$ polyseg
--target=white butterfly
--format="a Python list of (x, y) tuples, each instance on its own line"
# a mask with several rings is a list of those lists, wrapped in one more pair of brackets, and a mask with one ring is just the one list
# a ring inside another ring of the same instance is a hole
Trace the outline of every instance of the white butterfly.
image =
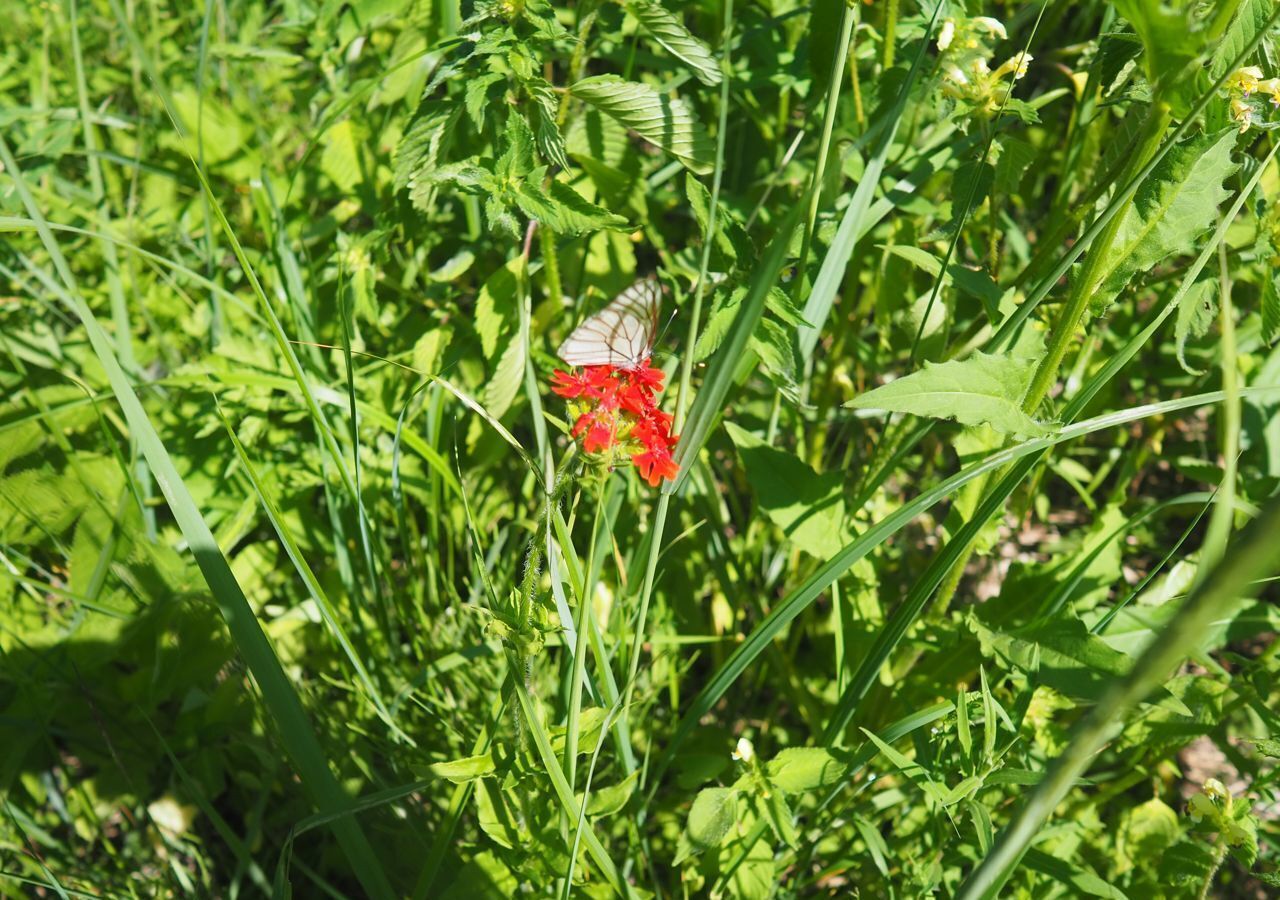
[(593, 366), (606, 365), (620, 369), (636, 369), (645, 363), (652, 354), (661, 300), (661, 287), (655, 279), (650, 278), (636, 282), (620, 294), (602, 310), (581, 322), (559, 347), (558, 354), (570, 366)]

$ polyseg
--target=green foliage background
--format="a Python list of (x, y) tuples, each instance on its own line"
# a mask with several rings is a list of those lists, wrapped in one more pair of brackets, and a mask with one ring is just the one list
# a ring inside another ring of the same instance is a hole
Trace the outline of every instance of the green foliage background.
[[(1280, 43), (1274, 2), (888, 3), (428, 2), (57, 0), (6, 6), (0, 64), (0, 893), (15, 896), (799, 896), (1254, 897), (1277, 886), (1280, 732), (1276, 533), (1280, 533), (1280, 171), (1275, 164)], [(582, 317), (650, 273), (665, 284), (666, 310), (654, 354), (680, 434), (680, 477), (655, 491), (626, 467), (603, 471), (574, 446), (563, 402), (547, 389), (559, 343)]]

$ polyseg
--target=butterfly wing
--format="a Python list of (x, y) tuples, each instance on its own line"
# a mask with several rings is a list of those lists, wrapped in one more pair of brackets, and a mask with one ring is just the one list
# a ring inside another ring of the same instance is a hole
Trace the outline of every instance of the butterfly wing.
[(635, 283), (620, 294), (602, 310), (582, 322), (559, 347), (558, 354), (570, 366), (608, 365), (616, 368), (634, 368), (647, 360), (651, 353), (660, 308), (661, 290), (657, 280), (647, 279)]

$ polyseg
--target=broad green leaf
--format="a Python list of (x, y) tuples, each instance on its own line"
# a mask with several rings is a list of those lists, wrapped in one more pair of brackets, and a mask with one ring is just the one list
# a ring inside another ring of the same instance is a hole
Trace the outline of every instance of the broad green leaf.
[(869, 391), (844, 405), (851, 408), (880, 409), (922, 416), (952, 419), (969, 426), (988, 425), (1004, 434), (1042, 436), (1051, 430), (1021, 411), (1020, 402), (1035, 368), (1035, 361), (977, 352), (969, 358), (938, 363), (926, 362), (922, 369)]
[(793, 814), (783, 792), (779, 791), (769, 791), (762, 797), (756, 796), (757, 808), (763, 805), (763, 811), (770, 827), (776, 836), (788, 847), (795, 848), (798, 843), (798, 835), (793, 820)]
[(714, 145), (702, 125), (681, 99), (662, 94), (648, 85), (626, 81), (614, 75), (601, 75), (580, 80), (570, 87), (570, 92), (676, 158), (694, 173), (706, 174), (711, 171), (714, 159)]
[(841, 472), (820, 475), (790, 452), (775, 448), (731, 422), (726, 422), (725, 427), (743, 462), (748, 480), (763, 511), (797, 547), (821, 559), (828, 558), (840, 549), (850, 536), (844, 525), (845, 515)]
[(734, 788), (717, 787), (701, 790), (695, 798), (690, 811), (685, 831), (693, 845), (700, 850), (706, 850), (719, 845), (737, 820), (738, 791)]
[(1026, 673), (1036, 675), (1040, 682), (1068, 696), (1096, 701), (1113, 680), (1127, 673), (1133, 667), (1131, 658), (1113, 649), (1097, 636), (1090, 633), (1079, 619), (1067, 615), (1009, 631), (996, 631), (988, 628), (976, 615), (969, 616), (970, 627), (979, 638), (984, 655)]
[(516, 256), (491, 275), (482, 287), (476, 302), (475, 317), (475, 327), (481, 341), (482, 350), (486, 359), (492, 360), (499, 347), (499, 338), (505, 332), (514, 331), (517, 324), (518, 314), (517, 306), (519, 282), (523, 274), (524, 256)]
[(365, 136), (358, 132), (356, 125), (349, 119), (339, 123), (328, 131), (323, 149), (320, 155), (320, 163), (322, 171), (341, 191), (349, 193), (363, 180), (361, 148), (366, 142)]
[(674, 56), (686, 63), (701, 82), (712, 87), (721, 82), (721, 76), (719, 66), (705, 43), (695, 37), (682, 23), (679, 18), (655, 0), (627, 0), (625, 7), (654, 39)]
[(1122, 821), (1119, 837), (1120, 846), (1129, 858), (1136, 860), (1157, 855), (1176, 842), (1181, 833), (1177, 812), (1157, 797), (1153, 798), (1134, 807), (1126, 813)]
[(494, 369), (484, 388), (483, 401), (486, 408), (492, 416), (499, 418), (504, 415), (511, 406), (520, 388), (525, 369), (526, 344), (518, 329), (510, 335)]
[(780, 790), (789, 793), (809, 791), (832, 786), (841, 782), (849, 766), (826, 749), (814, 747), (782, 749), (766, 766), (766, 773), (771, 783)]
[(606, 816), (613, 815), (622, 810), (633, 794), (639, 778), (640, 773), (638, 769), (618, 783), (602, 789), (593, 789), (587, 804), (587, 814), (591, 816)]
[(1098, 286), (1091, 301), (1095, 309), (1105, 308), (1129, 282), (1135, 274), (1143, 273), (1172, 256), (1189, 252), (1197, 238), (1216, 223), (1216, 208), (1228, 195), (1221, 183), (1238, 168), (1230, 157), (1237, 138), (1236, 129), (1230, 129), (1219, 134), (1193, 137), (1174, 147), (1141, 184), (1124, 214), (1100, 273)]
[(508, 849), (524, 846), (530, 837), (527, 825), (515, 806), (508, 799), (498, 779), (480, 779), (475, 788), (475, 795), (477, 810), (477, 822), (483, 832), (496, 843)]
[(1087, 871), (1064, 860), (1036, 848), (1031, 848), (1026, 854), (1025, 863), (1030, 868), (1050, 876), (1056, 884), (1072, 887), (1072, 896), (1085, 896), (1105, 898), (1109, 900), (1130, 900), (1126, 894), (1091, 871)]
[(433, 764), (428, 768), (432, 774), (458, 784), (465, 783), (486, 775), (492, 774), (495, 770), (495, 763), (491, 752), (479, 755)]

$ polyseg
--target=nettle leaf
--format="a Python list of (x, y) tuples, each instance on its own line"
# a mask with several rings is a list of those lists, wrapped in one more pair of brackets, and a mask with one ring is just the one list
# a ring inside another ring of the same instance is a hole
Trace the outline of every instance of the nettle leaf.
[(1280, 334), (1280, 273), (1264, 276), (1261, 303), (1262, 335), (1264, 340), (1269, 344), (1274, 342)]
[(545, 159), (561, 168), (567, 168), (568, 164), (565, 149), (565, 141), (557, 124), (558, 108), (558, 100), (549, 83), (539, 77), (525, 85), (535, 102), (532, 111), (535, 137), (538, 147)]
[[(740, 255), (750, 255), (753, 249), (745, 231), (732, 213), (722, 203), (717, 210), (716, 232), (712, 246), (711, 266), (713, 271), (730, 271), (736, 264)], [(686, 196), (702, 235), (706, 234), (709, 221), (710, 191), (690, 172), (685, 178)]]
[(938, 363), (925, 362), (923, 369), (869, 391), (845, 404), (849, 408), (880, 409), (936, 418), (952, 419), (965, 425), (988, 425), (1005, 434), (1038, 436), (1048, 434), (1050, 429), (1023, 412), (1020, 405), (1035, 368), (1034, 361), (1005, 355), (987, 354), (979, 351), (969, 358)]
[(779, 323), (769, 319), (762, 319), (748, 346), (757, 356), (766, 375), (776, 383), (789, 390), (794, 387), (797, 363), (793, 337), (794, 332), (789, 331)]
[(514, 192), (514, 201), (526, 215), (559, 234), (574, 236), (585, 232), (604, 230), (628, 230), (630, 226), (628, 220), (588, 201), (567, 184), (552, 179), (545, 192), (536, 180), (531, 178), (519, 185)]
[(743, 462), (747, 478), (763, 511), (795, 545), (820, 559), (829, 559), (848, 542), (849, 536), (844, 524), (843, 476), (838, 471), (820, 475), (793, 454), (773, 447), (731, 422), (725, 422), (725, 428)]
[(660, 93), (648, 85), (626, 81), (614, 75), (601, 75), (580, 80), (570, 87), (570, 92), (676, 158), (694, 173), (705, 174), (712, 172), (714, 159), (714, 145), (702, 125), (682, 100)]
[(766, 764), (766, 773), (771, 783), (780, 790), (789, 793), (809, 791), (833, 786), (842, 780), (848, 768), (847, 764), (823, 748), (809, 747), (784, 749)]
[(686, 826), (686, 833), (690, 841), (699, 851), (710, 849), (719, 845), (737, 821), (738, 792), (735, 788), (714, 787), (700, 791), (692, 804)]
[(682, 23), (679, 18), (654, 0), (630, 0), (624, 4), (627, 11), (637, 19), (648, 33), (671, 54), (686, 63), (701, 82), (710, 86), (720, 84), (721, 72), (707, 45), (693, 35)]
[(508, 118), (504, 138), (504, 151), (495, 164), (495, 175), (500, 182), (527, 176), (532, 172), (535, 166), (533, 133), (528, 124), (521, 115), (511, 114)]
[(429, 211), (432, 205), (437, 180), (434, 176), (446, 149), (458, 116), (458, 107), (446, 108), (438, 105), (424, 106), (425, 113), (419, 115), (402, 138), (395, 152), (394, 183), (396, 191), (409, 190), (411, 203), (420, 210)]
[(477, 131), (483, 131), (485, 118), (485, 112), (490, 103), (489, 91), (493, 85), (506, 82), (506, 75), (490, 72), (467, 79), (464, 90), (464, 103), (466, 111)]
[(1018, 191), (1023, 175), (1037, 156), (1037, 149), (1029, 143), (1007, 135), (999, 140), (1000, 153), (995, 166), (994, 186), (997, 191), (1003, 194), (1012, 194)]
[(1175, 327), (1175, 342), (1177, 359), (1184, 371), (1194, 375), (1203, 374), (1186, 363), (1185, 346), (1188, 339), (1202, 337), (1207, 334), (1214, 321), (1216, 309), (1216, 282), (1210, 278), (1196, 283), (1184, 293), (1178, 308)]
[(983, 654), (1024, 672), (1037, 674), (1040, 682), (1067, 696), (1093, 701), (1097, 700), (1112, 680), (1127, 674), (1133, 661), (1090, 632), (1077, 617), (1065, 615), (1008, 631), (996, 631), (989, 628), (975, 615), (970, 615), (968, 623), (980, 642)]
[(1210, 59), (1209, 66), (1209, 77), (1215, 80), (1222, 76), (1241, 52), (1265, 27), (1268, 19), (1273, 11), (1274, 0), (1241, 0), (1235, 16), (1221, 38)]
[(1096, 310), (1107, 306), (1137, 273), (1143, 273), (1172, 256), (1187, 252), (1199, 236), (1215, 224), (1214, 212), (1227, 195), (1221, 183), (1238, 168), (1231, 158), (1238, 134), (1234, 128), (1217, 134), (1193, 137), (1173, 148), (1138, 189), (1131, 204), (1125, 212), (1106, 260), (1092, 302)]

